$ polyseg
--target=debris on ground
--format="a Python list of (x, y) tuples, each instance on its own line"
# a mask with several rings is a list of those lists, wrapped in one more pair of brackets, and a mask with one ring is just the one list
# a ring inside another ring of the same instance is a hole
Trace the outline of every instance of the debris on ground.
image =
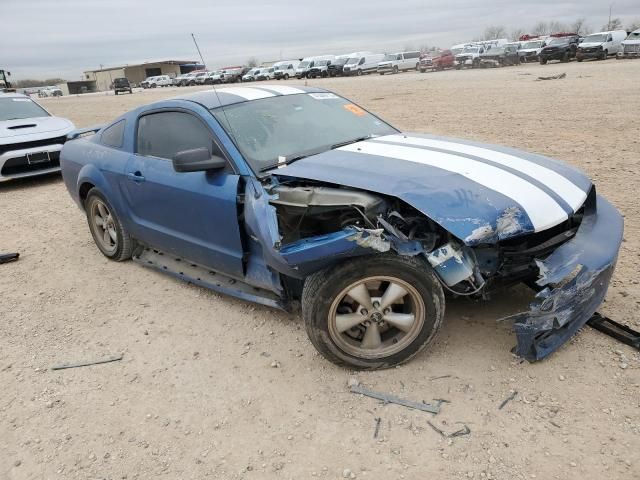
[(378, 437), (380, 425), (381, 423), (381, 419), (380, 417), (376, 417), (375, 420), (375, 428), (373, 437), (374, 439)]
[(463, 424), (463, 428), (460, 429), (451, 433), (447, 433), (442, 430), (429, 421), (427, 422), (431, 428), (445, 438), (452, 438), (467, 435), (471, 433), (469, 427), (465, 424)]
[(0, 264), (8, 263), (13, 261), (17, 261), (19, 257), (20, 253), (9, 253), (5, 254), (0, 254)]
[(563, 79), (566, 78), (566, 73), (562, 73), (560, 74), (551, 76), (547, 76), (545, 77), (541, 76), (537, 77), (536, 81), (547, 80)]
[(506, 405), (516, 397), (518, 393), (517, 391), (514, 391), (504, 400), (503, 401), (498, 408), (499, 410), (503, 409)]
[(597, 312), (588, 320), (587, 324), (591, 327), (617, 340), (638, 350), (640, 350), (640, 332), (634, 330), (627, 326), (614, 321)]
[(113, 356), (102, 359), (91, 361), (85, 361), (74, 363), (67, 363), (51, 367), (51, 370), (57, 370), (73, 368), (88, 366), (107, 363), (118, 361), (123, 359), (123, 354)]
[(439, 413), (440, 409), (440, 406), (443, 402), (439, 400), (437, 404), (430, 404), (403, 399), (389, 394), (372, 391), (357, 385), (352, 385), (349, 390), (353, 393), (357, 393), (383, 401), (385, 403), (392, 403), (411, 408), (435, 414)]

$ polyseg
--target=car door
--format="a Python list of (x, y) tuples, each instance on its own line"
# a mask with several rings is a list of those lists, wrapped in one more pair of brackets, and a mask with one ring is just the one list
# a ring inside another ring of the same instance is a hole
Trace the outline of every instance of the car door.
[(203, 147), (207, 148), (211, 154), (227, 158), (217, 138), (200, 116), (184, 109), (164, 109), (144, 113), (138, 119), (134, 142), (134, 152), (127, 164), (123, 184), (123, 191), (134, 225), (133, 236), (144, 243), (185, 259), (237, 277), (242, 278), (242, 248), (239, 228), (237, 198), (239, 178), (230, 162), (224, 170), (208, 172), (176, 172), (171, 161), (177, 152)]

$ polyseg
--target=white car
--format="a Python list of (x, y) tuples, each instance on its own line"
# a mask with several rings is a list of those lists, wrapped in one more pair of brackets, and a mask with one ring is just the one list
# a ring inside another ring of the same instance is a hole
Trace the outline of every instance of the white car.
[(15, 93), (0, 93), (0, 182), (15, 178), (33, 176), (60, 171), (59, 155), (68, 134), (75, 129), (73, 123), (66, 119), (52, 116), (41, 106), (26, 95)]
[(637, 29), (629, 34), (627, 38), (621, 43), (622, 47), (622, 51), (618, 53), (616, 59), (635, 58), (640, 58), (640, 29)]
[(261, 68), (252, 68), (242, 77), (242, 81), (245, 82), (255, 81), (256, 79), (256, 75), (260, 72)]
[(466, 46), (463, 51), (455, 56), (455, 60), (456, 68), (460, 69), (466, 66), (475, 67), (479, 66), (480, 62), (480, 55), (485, 52), (485, 48), (483, 46), (474, 44)]
[(603, 60), (612, 55), (615, 56), (622, 50), (622, 42), (627, 36), (626, 30), (617, 30), (615, 31), (609, 31), (594, 33), (586, 36), (578, 46), (576, 54), (576, 58), (578, 62), (591, 58), (595, 58)]
[(387, 54), (383, 60), (378, 63), (377, 70), (380, 75), (384, 75), (386, 73), (397, 73), (400, 71), (417, 70), (419, 69), (420, 51), (410, 51), (408, 52), (401, 52), (393, 54)]
[(210, 77), (211, 76), (213, 72), (210, 72), (206, 71), (204, 72), (200, 72), (198, 73), (190, 80), (189, 85), (204, 85)]
[(141, 84), (142, 88), (151, 88), (171, 86), (173, 81), (169, 75), (160, 75), (158, 76), (152, 76), (145, 79)]
[(540, 52), (545, 45), (546, 47), (546, 39), (536, 39), (522, 42), (521, 46), (518, 51), (519, 58), (521, 63), (532, 62), (538, 62)]

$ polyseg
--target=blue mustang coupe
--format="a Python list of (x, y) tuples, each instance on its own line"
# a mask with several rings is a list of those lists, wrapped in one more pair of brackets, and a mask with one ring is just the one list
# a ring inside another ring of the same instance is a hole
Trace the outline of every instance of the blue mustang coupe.
[(280, 86), (219, 88), (147, 105), (125, 114), (104, 127), (74, 131), (61, 152), (61, 169), (70, 194), (86, 214), (90, 230), (100, 252), (116, 261), (131, 259), (187, 281), (251, 301), (287, 310), (299, 302), (310, 341), (328, 360), (353, 368), (372, 369), (389, 367), (408, 360), (432, 342), (443, 321), (446, 295), (482, 297), (503, 286), (523, 282), (538, 291), (528, 311), (511, 316), (517, 338), (516, 353), (532, 362), (549, 355), (586, 323), (605, 297), (622, 239), (623, 221), (616, 209), (598, 194), (586, 175), (556, 160), (507, 148), (417, 134), (404, 134), (352, 102), (324, 89)]

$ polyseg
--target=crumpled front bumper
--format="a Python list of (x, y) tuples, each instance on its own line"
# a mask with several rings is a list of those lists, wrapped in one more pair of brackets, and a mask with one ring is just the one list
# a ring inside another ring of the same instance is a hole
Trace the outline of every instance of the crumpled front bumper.
[(586, 202), (583, 220), (575, 236), (543, 260), (537, 260), (541, 277), (537, 282), (543, 289), (537, 294), (528, 311), (511, 316), (517, 338), (516, 354), (530, 361), (541, 360), (556, 350), (580, 329), (596, 311), (606, 296), (610, 280), (615, 268), (623, 234), (623, 220), (619, 212), (604, 198), (596, 194), (593, 188)]

